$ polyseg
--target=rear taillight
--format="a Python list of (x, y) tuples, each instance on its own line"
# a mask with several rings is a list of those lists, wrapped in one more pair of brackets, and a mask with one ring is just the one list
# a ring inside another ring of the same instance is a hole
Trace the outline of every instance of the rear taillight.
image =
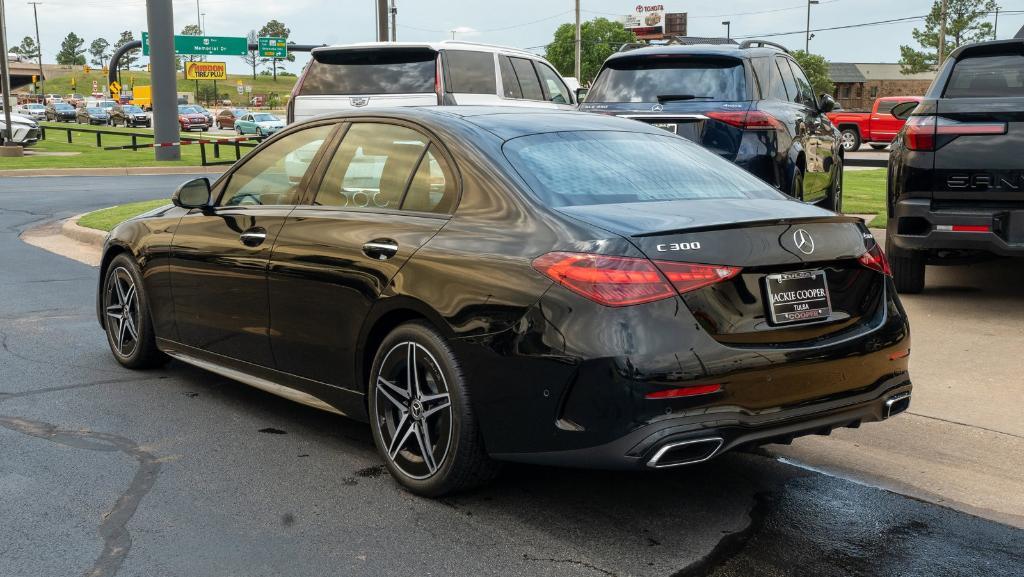
[(660, 261), (654, 262), (644, 258), (624, 257), (577, 253), (555, 252), (543, 255), (533, 261), (534, 268), (554, 281), (579, 294), (602, 305), (615, 307), (647, 303), (671, 297), (677, 294), (698, 289), (733, 277), (740, 272), (739, 268), (723, 266), (680, 263)]
[(704, 114), (708, 117), (744, 130), (774, 130), (782, 127), (781, 122), (771, 115), (759, 110), (752, 110), (750, 111), (712, 111)]
[(858, 260), (863, 266), (882, 273), (892, 277), (892, 271), (889, 263), (883, 251), (880, 246), (876, 244), (870, 249), (859, 257)]
[(1002, 135), (1007, 133), (1007, 124), (999, 122), (961, 122), (943, 117), (931, 116), (912, 116), (906, 122), (906, 137), (907, 147), (912, 150), (925, 151), (934, 151), (960, 136), (991, 135)]

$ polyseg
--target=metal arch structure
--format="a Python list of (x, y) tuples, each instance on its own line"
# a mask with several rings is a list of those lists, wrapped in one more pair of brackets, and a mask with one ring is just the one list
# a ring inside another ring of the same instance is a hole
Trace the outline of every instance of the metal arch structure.
[[(112, 54), (108, 68), (108, 86), (118, 79), (119, 66), (121, 58), (131, 50), (141, 49), (142, 44), (140, 39), (125, 43)], [(290, 52), (309, 52), (316, 48), (326, 46), (326, 44), (293, 44), (289, 43), (287, 46)], [(255, 43), (248, 43), (248, 50), (257, 50), (259, 46)]]

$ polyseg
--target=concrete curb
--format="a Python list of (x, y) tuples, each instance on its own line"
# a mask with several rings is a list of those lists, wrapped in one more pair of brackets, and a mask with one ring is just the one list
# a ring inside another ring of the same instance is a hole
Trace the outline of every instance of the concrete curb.
[(32, 177), (49, 176), (53, 177), (76, 176), (121, 176), (144, 175), (168, 175), (179, 174), (184, 175), (207, 174), (219, 174), (226, 171), (231, 165), (220, 165), (216, 166), (209, 166), (141, 167), (93, 168), (18, 169), (0, 170), (0, 177)]
[(76, 222), (85, 214), (80, 214), (69, 218), (64, 221), (61, 226), (61, 234), (66, 237), (79, 242), (101, 249), (107, 236), (106, 232), (95, 229), (79, 226)]

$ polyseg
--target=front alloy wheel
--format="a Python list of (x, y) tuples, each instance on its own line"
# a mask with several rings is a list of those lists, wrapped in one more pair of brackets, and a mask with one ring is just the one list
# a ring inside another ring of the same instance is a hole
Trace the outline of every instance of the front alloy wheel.
[(166, 357), (157, 349), (146, 297), (136, 265), (125, 253), (114, 258), (107, 270), (103, 287), (103, 300), (104, 326), (110, 348), (117, 361), (128, 368), (137, 369), (155, 367), (166, 361)]
[(426, 323), (414, 322), (398, 326), (382, 342), (376, 354), (368, 390), (368, 410), (375, 444), (394, 479), (413, 493), (426, 496), (436, 496), (467, 489), (490, 480), (497, 473), (497, 467), (487, 456), (468, 397), (469, 392), (458, 361), (445, 339)]

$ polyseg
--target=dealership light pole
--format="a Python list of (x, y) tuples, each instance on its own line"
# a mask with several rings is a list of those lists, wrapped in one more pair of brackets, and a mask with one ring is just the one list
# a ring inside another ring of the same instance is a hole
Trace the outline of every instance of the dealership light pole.
[(574, 76), (578, 82), (582, 83), (581, 74), (581, 31), (580, 8), (580, 0), (575, 0), (575, 29), (574, 52)]
[(150, 53), (154, 138), (155, 144), (155, 160), (166, 161), (181, 160), (179, 127), (177, 120), (176, 92), (177, 88), (176, 81), (174, 37), (172, 0), (147, 0), (147, 21), (148, 25)]
[(808, 0), (807, 9), (806, 29), (805, 42), (805, 52), (809, 54), (810, 29), (810, 22), (811, 6), (819, 4), (819, 0)]
[(726, 28), (726, 36), (727, 40), (731, 39), (731, 21), (723, 21), (722, 23)]

